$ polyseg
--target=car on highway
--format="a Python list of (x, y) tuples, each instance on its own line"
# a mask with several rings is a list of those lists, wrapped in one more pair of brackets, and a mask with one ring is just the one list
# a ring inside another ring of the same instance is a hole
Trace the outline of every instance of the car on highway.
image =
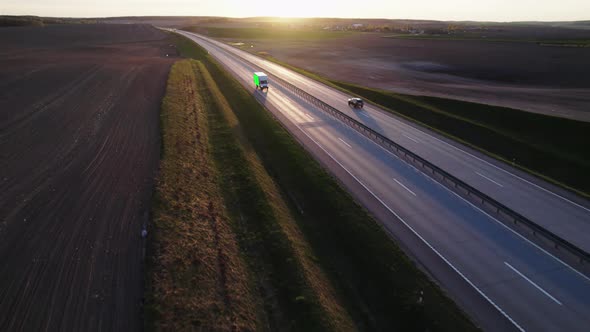
[(364, 102), (362, 99), (358, 98), (349, 98), (348, 101), (348, 105), (353, 107), (356, 108), (361, 108), (364, 106)]

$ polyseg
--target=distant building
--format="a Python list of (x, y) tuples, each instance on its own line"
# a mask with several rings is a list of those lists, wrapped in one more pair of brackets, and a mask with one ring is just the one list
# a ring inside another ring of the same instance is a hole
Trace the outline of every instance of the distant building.
[(352, 24), (352, 28), (357, 29), (361, 28), (365, 25), (364, 24), (356, 23), (357, 24)]

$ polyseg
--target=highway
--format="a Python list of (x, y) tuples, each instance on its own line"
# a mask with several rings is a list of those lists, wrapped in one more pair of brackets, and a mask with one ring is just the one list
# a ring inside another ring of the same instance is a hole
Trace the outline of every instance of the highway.
[[(560, 192), (556, 193), (534, 182), (525, 175), (477, 155), (473, 152), (368, 106), (363, 111), (351, 110), (346, 103), (346, 95), (274, 64), (213, 40), (187, 32), (178, 32), (197, 42), (222, 64), (273, 113), (313, 155), (317, 158), (377, 217), (387, 231), (410, 252), (449, 293), (485, 330), (558, 331), (587, 331), (590, 324), (590, 279), (537, 246), (433, 180), (358, 133), (272, 82), (268, 93), (255, 92), (251, 79), (252, 72), (262, 70), (278, 75), (399, 143), (526, 216), (576, 244), (588, 246), (590, 212), (585, 203)], [(571, 222), (574, 226), (556, 229), (554, 221), (562, 226)], [(586, 228), (575, 228), (581, 223)]]
[(225, 44), (208, 39), (210, 42), (228, 52), (257, 65), (259, 69), (270, 72), (305, 90), (325, 102), (424, 158), (503, 204), (590, 253), (590, 203), (565, 191), (530, 176), (514, 168), (492, 159), (461, 145), (394, 117), (368, 104), (362, 111), (351, 109), (347, 104), (347, 95), (276, 64)]

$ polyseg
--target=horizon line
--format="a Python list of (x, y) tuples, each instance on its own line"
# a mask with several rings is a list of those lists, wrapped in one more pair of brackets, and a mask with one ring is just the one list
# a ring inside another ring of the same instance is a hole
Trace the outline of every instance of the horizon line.
[(482, 20), (482, 21), (466, 19), (464, 20), (451, 20), (429, 19), (403, 18), (386, 18), (354, 17), (323, 17), (319, 16), (309, 17), (268, 16), (211, 16), (205, 15), (201, 16), (172, 15), (134, 15), (112, 16), (99, 16), (95, 17), (87, 16), (43, 16), (27, 14), (0, 14), (0, 17), (4, 16), (19, 17), (59, 18), (64, 19), (70, 18), (73, 19), (105, 19), (155, 17), (182, 18), (218, 18), (241, 19), (246, 19), (269, 18), (292, 20), (303, 19), (348, 19), (352, 20), (356, 19), (361, 20), (389, 20), (394, 21), (398, 20), (413, 21), (449, 22), (466, 22), (489, 23), (562, 23), (585, 22), (590, 22), (590, 18), (579, 20), (552, 20), (548, 21), (538, 20), (497, 21)]

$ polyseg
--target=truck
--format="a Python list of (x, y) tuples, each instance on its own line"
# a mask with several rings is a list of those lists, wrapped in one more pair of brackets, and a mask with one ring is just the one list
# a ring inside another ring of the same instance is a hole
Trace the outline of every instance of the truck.
[(253, 74), (253, 78), (256, 89), (261, 89), (259, 90), (267, 89), (268, 91), (268, 78), (266, 74), (262, 72), (254, 72)]

